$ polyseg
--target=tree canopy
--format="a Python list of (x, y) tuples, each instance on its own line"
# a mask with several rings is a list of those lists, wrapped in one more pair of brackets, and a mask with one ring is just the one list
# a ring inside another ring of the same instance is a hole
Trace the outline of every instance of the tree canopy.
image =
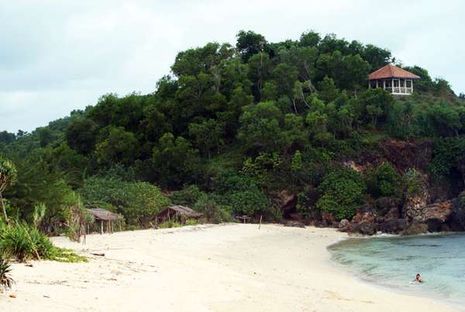
[(367, 89), (367, 74), (395, 60), (388, 49), (311, 31), (303, 33), (298, 40), (270, 42), (261, 34), (251, 31), (239, 31), (236, 44), (213, 42), (178, 53), (168, 75), (160, 79), (152, 93), (123, 95), (105, 94), (93, 105), (28, 133), (21, 131), (17, 133), (0, 132), (0, 155), (9, 159), (0, 158), (0, 191), (5, 195), (4, 208), (17, 218), (31, 220), (35, 205), (42, 204), (47, 207), (43, 223), (51, 226), (63, 222), (74, 191), (82, 195), (86, 204), (101, 203), (125, 216), (129, 224), (142, 224), (145, 217), (156, 212), (169, 202), (165, 195), (195, 193), (189, 204), (207, 213), (211, 220), (227, 220), (226, 215), (264, 215), (271, 219), (280, 219), (277, 196), (285, 190), (299, 195), (298, 207), (308, 215), (316, 216), (331, 212), (337, 218), (350, 218), (359, 207), (370, 204), (379, 197), (401, 197), (402, 187), (398, 182), (407, 173), (383, 159), (380, 165), (361, 173), (346, 167), (347, 160), (360, 160), (379, 157), (378, 146), (387, 140), (433, 141), (432, 160), (424, 170), (440, 179), (456, 179), (453, 175), (461, 166), (465, 132), (465, 103), (463, 97), (456, 97), (447, 80), (431, 78), (427, 70), (416, 65), (403, 67), (421, 77), (415, 84), (415, 94), (407, 98), (396, 98), (381, 89)]

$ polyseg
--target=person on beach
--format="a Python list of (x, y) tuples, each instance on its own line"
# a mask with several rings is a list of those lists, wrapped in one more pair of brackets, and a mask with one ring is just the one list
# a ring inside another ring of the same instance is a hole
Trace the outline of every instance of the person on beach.
[(418, 273), (417, 273), (415, 278), (413, 282), (422, 283), (423, 283), (423, 280), (420, 274)]

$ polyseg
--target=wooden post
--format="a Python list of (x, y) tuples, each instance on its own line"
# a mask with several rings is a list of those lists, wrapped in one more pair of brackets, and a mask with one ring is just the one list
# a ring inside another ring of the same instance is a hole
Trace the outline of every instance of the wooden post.
[(85, 246), (86, 242), (87, 228), (87, 224), (84, 223), (83, 226), (83, 234), (84, 236), (83, 243)]
[(258, 230), (259, 229), (260, 231), (262, 220), (262, 215), (260, 215), (259, 224)]
[(103, 220), (100, 220), (100, 233), (102, 236), (103, 232)]

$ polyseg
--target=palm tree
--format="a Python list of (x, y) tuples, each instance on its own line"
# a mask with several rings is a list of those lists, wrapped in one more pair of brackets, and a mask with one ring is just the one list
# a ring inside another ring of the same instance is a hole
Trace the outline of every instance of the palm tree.
[(1, 259), (0, 260), (0, 290), (2, 287), (5, 291), (11, 288), (14, 281), (10, 275), (11, 269), (11, 267), (7, 260)]
[(12, 185), (16, 181), (17, 173), (16, 169), (13, 163), (10, 161), (1, 157), (0, 158), (0, 204), (2, 208), (3, 212), (3, 216), (6, 222), (8, 222), (8, 218), (7, 216), (5, 204), (3, 198), (3, 193), (6, 189), (8, 186)]

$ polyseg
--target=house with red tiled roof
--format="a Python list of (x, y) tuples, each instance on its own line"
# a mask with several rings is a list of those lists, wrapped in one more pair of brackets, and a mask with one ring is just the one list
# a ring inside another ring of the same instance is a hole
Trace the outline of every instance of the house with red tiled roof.
[(387, 91), (394, 95), (411, 95), (413, 92), (413, 81), (421, 78), (414, 74), (396, 66), (391, 64), (389, 64), (381, 68), (370, 74), (368, 78), (369, 82), (369, 88), (382, 88)]

